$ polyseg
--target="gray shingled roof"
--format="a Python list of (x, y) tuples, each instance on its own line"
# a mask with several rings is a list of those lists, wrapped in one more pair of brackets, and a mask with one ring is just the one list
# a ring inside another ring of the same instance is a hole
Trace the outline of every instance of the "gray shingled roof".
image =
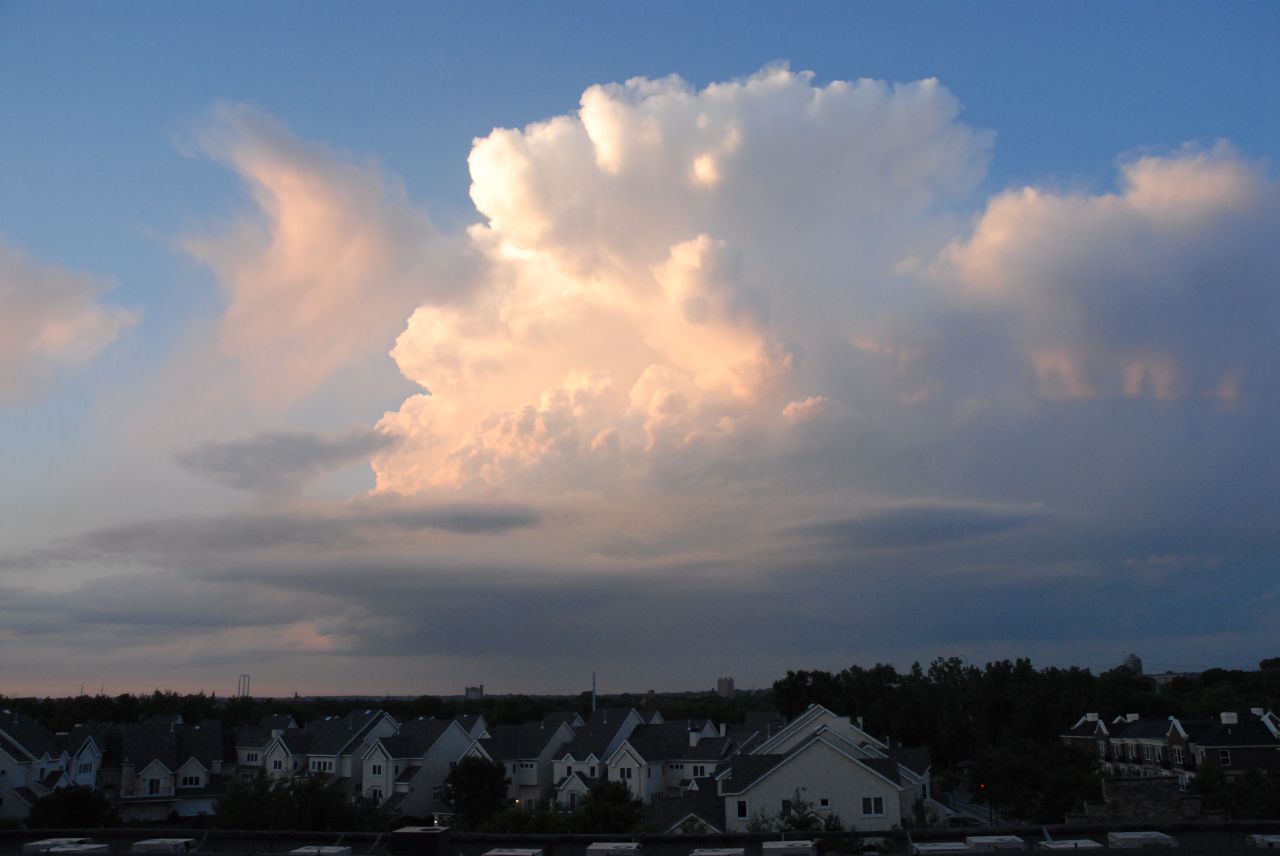
[(547, 745), (559, 732), (559, 724), (538, 721), (512, 725), (503, 725), (491, 726), (488, 730), (489, 737), (481, 740), (480, 744), (496, 762), (536, 758), (546, 749)]
[(931, 766), (931, 756), (927, 747), (898, 747), (894, 752), (894, 756), (898, 762), (916, 774), (921, 775), (928, 771)]
[(1229, 748), (1235, 746), (1280, 746), (1280, 742), (1260, 720), (1249, 715), (1239, 716), (1239, 722), (1232, 724), (1214, 723), (1202, 733), (1195, 742), (1200, 746)]
[(653, 725), (638, 725), (626, 740), (642, 757), (645, 761), (651, 763), (668, 760), (699, 760), (716, 761), (728, 754), (731, 744), (729, 738), (717, 737), (702, 737), (695, 746), (689, 745), (689, 725), (683, 721)]
[(215, 720), (207, 720), (202, 723), (178, 725), (123, 724), (119, 728), (119, 744), (120, 762), (131, 764), (139, 770), (157, 759), (171, 771), (175, 771), (190, 758), (194, 757), (207, 768), (212, 768), (214, 762), (224, 760), (224, 744), (221, 724)]
[(740, 793), (747, 787), (781, 763), (789, 756), (781, 754), (762, 754), (758, 755), (736, 755), (729, 759), (726, 766), (727, 774), (721, 779), (724, 795)]
[(659, 832), (670, 832), (692, 814), (716, 830), (723, 831), (725, 827), (723, 798), (716, 796), (713, 789), (710, 795), (683, 795), (679, 797), (658, 797), (647, 807), (646, 812), (649, 826)]
[(46, 753), (51, 757), (56, 757), (60, 752), (60, 748), (52, 733), (36, 720), (15, 712), (3, 711), (0, 715), (0, 730), (7, 734), (12, 741), (32, 755), (38, 758)]
[(307, 723), (304, 730), (308, 739), (307, 751), (314, 755), (338, 755), (350, 744), (361, 739), (381, 716), (381, 711), (373, 710), (353, 711), (342, 717), (327, 717)]

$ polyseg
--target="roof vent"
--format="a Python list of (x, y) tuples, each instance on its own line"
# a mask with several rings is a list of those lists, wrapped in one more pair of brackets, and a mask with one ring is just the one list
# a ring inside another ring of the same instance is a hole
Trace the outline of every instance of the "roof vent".
[(1094, 722), (1098, 721), (1099, 717), (1099, 713), (1086, 713), (1085, 717), (1086, 721), (1090, 722)]
[(1238, 714), (1235, 712), (1229, 712), (1223, 711), (1220, 715), (1221, 724), (1226, 725), (1231, 725), (1238, 724)]
[(1260, 717), (1264, 716), (1265, 712), (1263, 708), (1259, 707), (1254, 707), (1249, 710), (1253, 716)]

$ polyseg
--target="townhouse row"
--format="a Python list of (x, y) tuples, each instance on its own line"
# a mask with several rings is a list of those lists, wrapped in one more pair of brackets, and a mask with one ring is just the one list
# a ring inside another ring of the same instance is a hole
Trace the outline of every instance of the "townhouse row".
[(53, 735), (34, 720), (8, 711), (0, 712), (0, 817), (25, 817), (36, 798), (73, 783), (99, 788), (127, 820), (155, 820), (213, 814), (230, 778), (323, 776), (399, 816), (447, 820), (448, 809), (441, 799), (448, 773), (464, 758), (475, 757), (501, 764), (509, 778), (508, 799), (530, 810), (548, 803), (566, 811), (577, 808), (596, 784), (608, 780), (620, 782), (647, 805), (657, 829), (745, 831), (753, 821), (783, 815), (796, 808), (797, 795), (819, 815), (870, 831), (898, 827), (917, 801), (930, 798), (928, 752), (894, 746), (867, 733), (857, 722), (816, 705), (788, 723), (762, 716), (730, 729), (707, 720), (667, 722), (660, 713), (623, 708), (601, 709), (585, 717), (569, 711), (518, 725), (489, 724), (483, 716), (399, 721), (383, 711), (369, 709), (299, 724), (287, 715), (266, 716), (254, 726), (225, 731), (217, 721), (187, 723), (177, 716), (155, 717), (141, 723), (87, 723)]
[(1280, 774), (1280, 716), (1262, 708), (1253, 708), (1247, 712), (1223, 711), (1215, 719), (1188, 719), (1176, 717), (1147, 717), (1131, 714), (1108, 717), (1088, 712), (1061, 736), (1064, 742), (1096, 755), (1103, 775), (1112, 778), (1176, 778), (1179, 787), (1185, 789), (1206, 765), (1214, 765), (1230, 778), (1252, 770)]

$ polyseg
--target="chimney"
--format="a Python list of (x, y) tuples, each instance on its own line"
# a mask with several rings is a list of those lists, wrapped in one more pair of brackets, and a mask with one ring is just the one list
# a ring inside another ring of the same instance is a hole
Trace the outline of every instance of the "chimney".
[(1229, 712), (1225, 711), (1220, 713), (1220, 722), (1224, 725), (1233, 725), (1238, 724), (1238, 716), (1236, 712)]
[(720, 738), (726, 737), (726, 724), (723, 722), (721, 722), (718, 729)]
[(863, 717), (860, 714), (857, 718), (857, 725), (860, 730), (865, 730)]

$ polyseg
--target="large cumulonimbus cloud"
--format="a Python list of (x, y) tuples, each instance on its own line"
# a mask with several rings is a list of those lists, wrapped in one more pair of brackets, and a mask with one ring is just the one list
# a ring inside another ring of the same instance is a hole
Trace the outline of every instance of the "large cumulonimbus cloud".
[(651, 471), (654, 462), (692, 451), (703, 458), (751, 437), (776, 438), (821, 418), (828, 409), (830, 387), (860, 343), (881, 343), (887, 326), (920, 298), (920, 289), (893, 272), (905, 262), (937, 252), (953, 231), (949, 208), (970, 193), (985, 169), (990, 136), (958, 122), (959, 102), (933, 80), (893, 87), (874, 80), (816, 86), (810, 75), (779, 67), (697, 92), (676, 77), (589, 88), (576, 115), (556, 117), (518, 131), (500, 129), (477, 141), (471, 154), (472, 196), (486, 222), (471, 229), (471, 240), (491, 261), (490, 275), (463, 305), (421, 307), (398, 340), (392, 355), (406, 376), (429, 389), (383, 419), (382, 428), (406, 436), (406, 443), (375, 457), (379, 488), (408, 492), (444, 485), (500, 485), (551, 473), (553, 482), (581, 487)]
[[(843, 496), (974, 498), (990, 501), (1075, 503), (1083, 490), (1069, 486), (1072, 450), (1109, 442), (1159, 468), (1164, 457), (1196, 455), (1196, 448), (1148, 442), (1175, 406), (1238, 411), (1245, 422), (1269, 415), (1277, 352), (1267, 331), (1276, 316), (1277, 185), (1226, 145), (1131, 160), (1113, 193), (1014, 189), (983, 203), (972, 194), (985, 169), (992, 136), (960, 122), (958, 101), (934, 80), (893, 87), (877, 81), (816, 85), (811, 75), (774, 67), (742, 80), (695, 90), (676, 77), (588, 88), (577, 113), (477, 139), (470, 158), (473, 200), (485, 220), (469, 236), (490, 267), (463, 302), (419, 307), (391, 353), (404, 374), (431, 392), (411, 397), (379, 426), (406, 441), (373, 457), (379, 488), (409, 493), (462, 486), (540, 491), (610, 490), (658, 478), (668, 490), (675, 484), (744, 479), (774, 484), (804, 473)], [(1064, 477), (1039, 480), (1002, 475), (998, 457)], [(1062, 420), (1053, 439), (1042, 420)]]

